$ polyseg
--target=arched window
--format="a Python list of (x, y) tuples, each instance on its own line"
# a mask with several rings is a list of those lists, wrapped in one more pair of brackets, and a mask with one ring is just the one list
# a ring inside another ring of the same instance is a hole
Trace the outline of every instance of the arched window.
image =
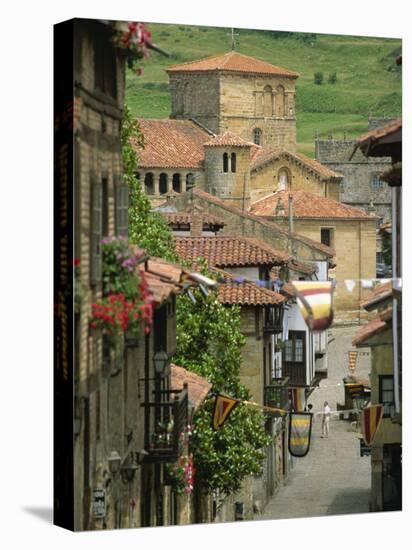
[(180, 193), (181, 191), (181, 178), (179, 173), (175, 173), (174, 175), (173, 173), (172, 183), (172, 187), (174, 191)]
[(235, 173), (236, 171), (236, 153), (232, 153), (231, 156), (231, 172)]
[(167, 193), (168, 189), (168, 184), (167, 186), (168, 178), (168, 177), (166, 173), (161, 173), (159, 177), (159, 193), (162, 194)]
[(279, 85), (276, 89), (276, 116), (279, 117), (284, 117), (285, 115), (285, 91), (283, 86)]
[(273, 103), (272, 90), (271, 86), (265, 86), (264, 91), (264, 115), (265, 117), (269, 117), (273, 115)]
[(188, 173), (186, 176), (186, 191), (188, 191), (194, 187), (195, 183), (195, 178), (193, 173)]
[(154, 182), (153, 173), (150, 172), (145, 174), (144, 185), (146, 194), (150, 195), (154, 194)]
[(262, 145), (262, 130), (259, 128), (255, 128), (253, 131), (253, 142), (257, 145)]
[(223, 172), (227, 173), (228, 171), (228, 155), (229, 154), (225, 153), (223, 155)]
[(281, 168), (278, 173), (278, 190), (284, 190), (290, 188), (290, 183), (291, 183), (289, 170), (286, 168)]

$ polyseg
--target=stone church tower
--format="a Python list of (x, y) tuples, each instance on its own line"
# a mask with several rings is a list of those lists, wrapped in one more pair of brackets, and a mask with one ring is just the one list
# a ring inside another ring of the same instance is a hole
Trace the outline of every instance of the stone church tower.
[(193, 119), (216, 134), (221, 134), (227, 131), (233, 132), (247, 141), (253, 142), (264, 147), (269, 146), (282, 147), (292, 151), (296, 150), (295, 81), (299, 74), (232, 51), (225, 54), (173, 66), (167, 69), (169, 75), (172, 107), (171, 118), (180, 119)]

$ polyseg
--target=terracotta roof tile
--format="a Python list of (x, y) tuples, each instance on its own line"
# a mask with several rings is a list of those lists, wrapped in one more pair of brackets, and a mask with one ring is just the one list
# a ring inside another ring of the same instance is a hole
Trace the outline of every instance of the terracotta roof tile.
[(228, 131), (217, 135), (208, 141), (204, 143), (204, 146), (214, 147), (217, 146), (226, 146), (247, 147), (253, 147), (254, 145), (253, 143), (245, 141), (238, 135)]
[(140, 148), (133, 139), (131, 141), (139, 156), (139, 167), (144, 168), (152, 168), (156, 167), (169, 168), (190, 168), (194, 169), (203, 167), (204, 157), (204, 151), (203, 144), (210, 140), (211, 134), (192, 121), (188, 120), (156, 119), (138, 119), (140, 127), (145, 139), (145, 145), (144, 150)]
[(171, 389), (178, 390), (183, 389), (183, 384), (188, 383), (188, 396), (189, 400), (193, 405), (196, 410), (206, 397), (213, 385), (205, 378), (174, 364), (170, 364), (170, 383)]
[[(292, 195), (293, 218), (299, 218), (332, 219), (330, 218), (372, 220), (377, 217), (370, 215), (364, 211), (334, 200), (330, 198), (323, 197), (307, 191), (302, 190), (290, 191), (287, 190), (283, 191), (278, 191), (260, 199), (251, 205), (249, 210), (251, 214), (258, 216), (264, 216), (276, 218), (288, 218), (288, 196)], [(283, 205), (284, 214), (280, 214), (277, 210), (279, 202), (282, 207)]]
[(213, 270), (221, 275), (220, 283), (218, 291), (218, 298), (221, 303), (227, 305), (255, 306), (272, 305), (278, 305), (286, 301), (286, 298), (277, 292), (258, 286), (255, 282), (244, 280), (240, 282), (239, 277), (219, 269), (215, 268)]
[[(193, 216), (197, 215), (192, 212), (165, 212), (159, 211), (166, 220), (169, 225), (191, 225)], [(224, 221), (216, 216), (206, 212), (199, 214), (202, 218), (203, 222), (203, 227), (206, 228), (212, 226), (221, 228), (225, 225)]]
[(392, 281), (382, 284), (378, 284), (369, 295), (362, 303), (361, 301), (361, 306), (367, 310), (371, 310), (378, 306), (379, 303), (384, 301), (392, 296)]
[(251, 73), (266, 75), (276, 75), (294, 78), (299, 77), (298, 73), (276, 66), (249, 56), (244, 55), (237, 52), (232, 51), (227, 53), (212, 56), (198, 60), (187, 62), (172, 66), (167, 69), (167, 73), (180, 72), (184, 72), (213, 71)]
[(288, 253), (274, 249), (262, 242), (248, 237), (238, 236), (217, 235), (209, 237), (175, 237), (175, 248), (176, 252), (183, 261), (196, 262), (197, 258), (204, 257), (209, 266), (251, 266), (285, 264), (289, 261), (291, 257)]
[[(193, 195), (218, 206), (242, 218), (253, 220), (253, 221), (269, 228), (285, 236), (289, 236), (289, 232), (279, 225), (271, 221), (265, 220), (260, 217), (248, 212), (245, 212), (234, 206), (202, 190), (194, 188), (190, 191)], [(335, 254), (335, 250), (328, 246), (300, 234), (293, 233), (291, 238), (304, 243), (311, 247), (320, 251), (324, 254), (332, 258)]]
[(380, 333), (389, 328), (389, 324), (392, 319), (392, 307), (390, 306), (374, 318), (367, 323), (361, 326), (355, 334), (354, 338), (352, 340), (352, 344), (356, 346), (361, 344), (365, 342), (370, 338)]
[(377, 141), (382, 138), (386, 137), (402, 129), (402, 118), (399, 118), (381, 127), (369, 131), (358, 138), (357, 142), (358, 146), (360, 146), (365, 143), (369, 141)]
[(281, 148), (267, 148), (255, 147), (251, 153), (251, 171), (256, 171), (263, 167), (272, 161), (282, 158), (285, 158), (298, 165), (303, 166), (306, 170), (310, 170), (320, 177), (322, 181), (325, 180), (341, 180), (344, 176), (336, 172), (321, 163), (302, 154), (301, 153), (291, 152)]

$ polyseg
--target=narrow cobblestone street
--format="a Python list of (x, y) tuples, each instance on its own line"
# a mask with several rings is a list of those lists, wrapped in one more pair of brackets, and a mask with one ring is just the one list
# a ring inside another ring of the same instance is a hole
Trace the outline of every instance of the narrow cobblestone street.
[[(311, 447), (307, 456), (300, 459), (294, 458), (288, 483), (280, 488), (268, 504), (263, 514), (254, 519), (279, 519), (368, 512), (371, 477), (369, 456), (360, 457), (358, 436), (352, 431), (349, 421), (340, 420), (336, 414), (331, 417), (329, 438), (321, 439), (321, 418), (316, 416), (312, 431)], [(347, 352), (351, 347), (351, 339), (357, 327), (332, 329), (329, 333), (329, 367), (328, 376), (313, 393), (309, 401), (313, 406), (314, 411), (321, 411), (324, 401), (328, 401), (332, 410), (336, 410), (336, 402), (344, 403), (344, 392), (342, 378), (348, 374), (347, 359)], [(358, 357), (358, 365), (355, 374), (362, 377), (368, 377), (370, 356), (364, 355)]]

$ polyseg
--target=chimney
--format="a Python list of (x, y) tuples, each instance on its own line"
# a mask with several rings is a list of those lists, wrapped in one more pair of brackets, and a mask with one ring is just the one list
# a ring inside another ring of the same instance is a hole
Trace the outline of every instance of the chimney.
[(195, 237), (200, 237), (202, 236), (203, 226), (203, 215), (195, 209), (193, 209), (191, 217), (190, 232), (190, 236)]

